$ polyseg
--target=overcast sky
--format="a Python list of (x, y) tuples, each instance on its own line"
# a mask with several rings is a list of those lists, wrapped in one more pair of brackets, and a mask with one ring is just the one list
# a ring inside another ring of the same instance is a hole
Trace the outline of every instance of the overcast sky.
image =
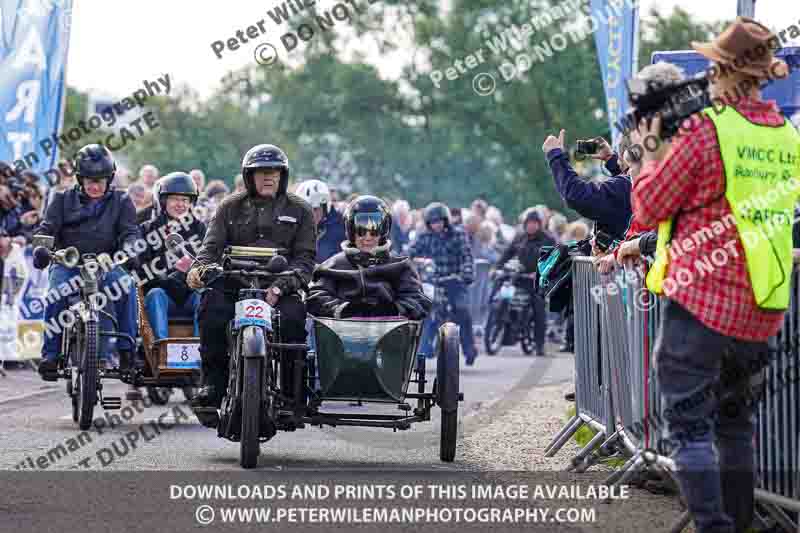
[[(187, 83), (205, 97), (218, 86), (225, 73), (253, 63), (254, 50), (261, 42), (270, 42), (278, 49), (280, 58), (286, 55), (279, 39), (284, 33), (267, 15), (267, 10), (283, 3), (275, 1), (231, 0), (208, 2), (189, 0), (140, 0), (124, 3), (120, 0), (73, 0), (74, 4), (68, 62), (68, 84), (83, 90), (101, 91), (108, 96), (121, 97), (134, 92), (146, 79), (153, 80), (167, 72), (174, 83)], [(732, 19), (736, 14), (736, 0), (641, 0), (642, 13), (647, 13), (654, 4), (664, 13), (676, 6), (680, 6), (701, 20)], [(800, 0), (757, 0), (756, 18), (777, 30), (800, 21)], [(215, 58), (210, 42), (234, 37), (237, 30), (244, 30), (263, 19), (266, 32), (234, 51), (225, 49), (221, 59)], [(398, 72), (399, 60), (382, 61), (381, 68), (389, 77)], [(368, 6), (367, 0), (352, 0), (357, 5)], [(331, 6), (337, 2), (320, 0), (320, 5)], [(301, 43), (293, 54), (303, 53)]]

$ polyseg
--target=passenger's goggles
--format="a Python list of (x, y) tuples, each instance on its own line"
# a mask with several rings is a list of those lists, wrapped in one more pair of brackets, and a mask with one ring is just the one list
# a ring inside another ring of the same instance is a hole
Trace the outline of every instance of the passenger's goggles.
[(366, 213), (356, 214), (354, 218), (354, 228), (356, 236), (363, 237), (369, 234), (378, 237), (382, 235), (384, 227), (385, 221), (383, 214), (378, 212)]

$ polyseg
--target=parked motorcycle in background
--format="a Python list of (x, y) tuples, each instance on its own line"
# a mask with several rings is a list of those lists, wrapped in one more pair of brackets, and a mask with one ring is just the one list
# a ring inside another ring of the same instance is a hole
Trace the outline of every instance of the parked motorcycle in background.
[(531, 293), (523, 286), (530, 283), (531, 275), (522, 272), (522, 266), (516, 258), (507, 263), (503, 268), (492, 273), (493, 282), (490, 301), (490, 308), (484, 330), (484, 344), (488, 355), (496, 355), (502, 346), (511, 346), (519, 342), (525, 355), (531, 355), (535, 349), (534, 336), (534, 320), (531, 304)]

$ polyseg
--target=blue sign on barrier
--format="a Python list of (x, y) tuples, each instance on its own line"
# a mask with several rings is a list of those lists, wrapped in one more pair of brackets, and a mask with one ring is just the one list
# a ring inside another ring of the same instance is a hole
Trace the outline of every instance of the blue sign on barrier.
[(30, 168), (41, 173), (54, 167), (58, 157), (58, 143), (52, 141), (59, 133), (66, 91), (65, 78), (72, 0), (41, 0), (21, 2), (17, 0), (0, 0), (0, 89), (0, 114), (3, 118), (0, 139), (0, 160), (12, 162), (18, 171)]

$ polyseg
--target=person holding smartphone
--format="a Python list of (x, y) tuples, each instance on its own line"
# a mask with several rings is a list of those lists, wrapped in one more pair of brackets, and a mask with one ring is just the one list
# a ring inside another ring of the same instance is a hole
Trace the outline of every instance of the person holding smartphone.
[[(603, 161), (606, 169), (612, 176), (600, 183), (592, 183), (581, 178), (575, 171), (569, 161), (569, 156), (564, 147), (565, 130), (561, 130), (559, 137), (548, 136), (543, 146), (557, 191), (568, 206), (583, 216), (595, 221), (595, 232), (603, 232), (612, 240), (624, 237), (631, 215), (630, 195), (631, 187), (630, 177), (625, 174), (618, 157), (612, 150), (607, 141), (601, 137), (595, 138), (591, 142), (595, 143), (596, 153), (588, 154), (591, 158)], [(585, 149), (587, 141), (580, 141)]]
[[(594, 159), (601, 160), (611, 176), (599, 183), (593, 183), (581, 179), (571, 166), (568, 154), (565, 150), (565, 131), (562, 129), (558, 137), (552, 135), (548, 136), (542, 147), (553, 175), (556, 188), (568, 206), (583, 216), (595, 221), (595, 232), (603, 232), (615, 240), (623, 240), (630, 224), (632, 215), (631, 194), (632, 184), (627, 163), (613, 152), (608, 142), (601, 137), (579, 142), (583, 150), (595, 149), (594, 153), (585, 154)], [(685, 76), (679, 67), (663, 62), (644, 67), (635, 77), (645, 82), (654, 82), (664, 85), (681, 81)]]

